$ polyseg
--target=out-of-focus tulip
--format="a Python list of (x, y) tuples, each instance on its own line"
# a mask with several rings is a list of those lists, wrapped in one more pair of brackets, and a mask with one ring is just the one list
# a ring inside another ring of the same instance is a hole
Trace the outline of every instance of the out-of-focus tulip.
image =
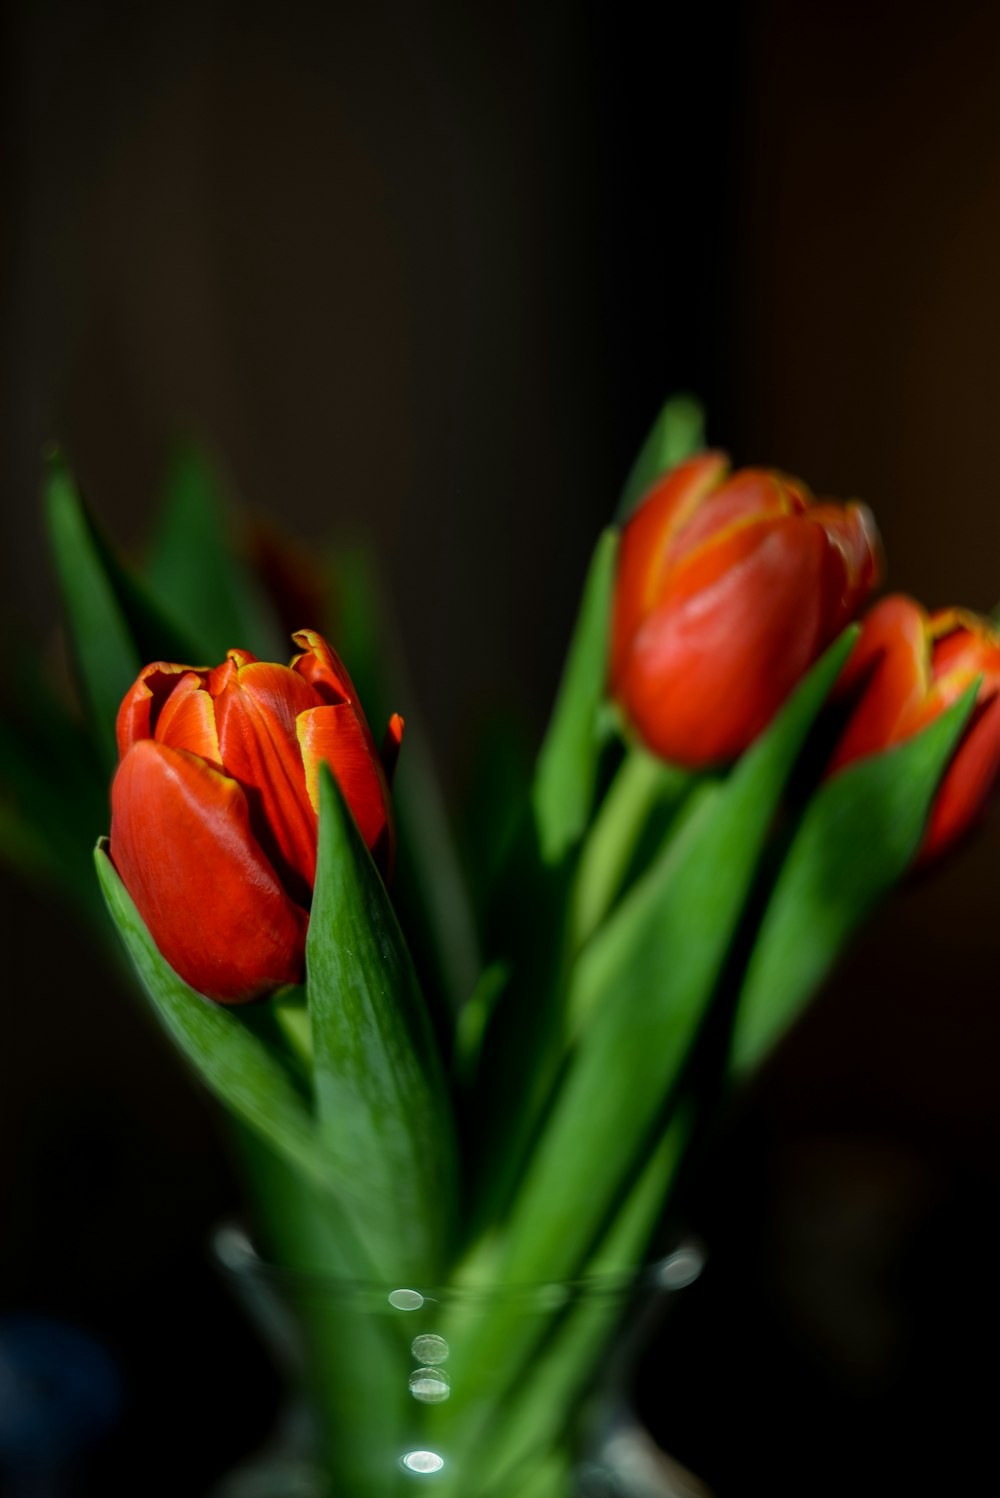
[(768, 723), (796, 683), (856, 613), (878, 578), (880, 547), (873, 517), (865, 505), (814, 502), (802, 482), (768, 470), (746, 469), (729, 474), (726, 456), (709, 451), (681, 464), (654, 485), (624, 529), (621, 539), (613, 608), (610, 689), (633, 729), (653, 753), (691, 768), (733, 759)]
[(961, 837), (979, 817), (1000, 771), (1000, 632), (986, 620), (959, 608), (929, 613), (909, 596), (891, 595), (880, 601), (866, 617), (858, 641), (844, 671), (838, 692), (854, 705), (831, 762), (830, 772), (909, 738), (951, 706), (976, 679), (981, 677), (975, 708), (935, 799), (918, 862), (926, 865)]
[(145, 667), (123, 702), (116, 721), (120, 761), (112, 787), (111, 859), (162, 954), (183, 979), (200, 992), (221, 1002), (240, 1003), (302, 979), (306, 928), (316, 868), (319, 766), (329, 765), (368, 846), (386, 876), (391, 868), (394, 836), (388, 781), (402, 734), (402, 719), (392, 717), (380, 758), (346, 670), (331, 647), (315, 631), (303, 630), (292, 637), (301, 650), (289, 667), (261, 662), (244, 650), (230, 650), (224, 663), (211, 669), (158, 662)]

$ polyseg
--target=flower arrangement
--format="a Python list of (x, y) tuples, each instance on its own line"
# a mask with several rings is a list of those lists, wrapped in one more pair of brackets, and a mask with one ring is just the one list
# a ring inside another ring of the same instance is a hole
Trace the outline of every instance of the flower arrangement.
[[(154, 1014), (221, 1107), (240, 1143), (256, 1240), (274, 1268), (309, 1289), (301, 1326), (329, 1493), (380, 1498), (420, 1478), (443, 1494), (563, 1496), (572, 1491), (574, 1425), (620, 1321), (620, 1300), (575, 1294), (568, 1287), (628, 1284), (647, 1261), (705, 1128), (801, 1013), (861, 924), (900, 880), (953, 845), (980, 816), (1000, 767), (1000, 635), (989, 620), (890, 594), (864, 613), (883, 571), (876, 525), (866, 506), (814, 500), (801, 481), (682, 445), (690, 410), (667, 404), (627, 483), (621, 520), (598, 539), (555, 706), (531, 776), (495, 813), (502, 834), (469, 894), (412, 738), (394, 712), (378, 749), (368, 722), (393, 688), (379, 673), (381, 621), (370, 599), (356, 610), (347, 665), (315, 627), (300, 628), (289, 666), (220, 524), (205, 541), (212, 500), (193, 458), (176, 481), (162, 546), (143, 576), (127, 568), (97, 532), (64, 465), (53, 457), (46, 480), (49, 527), (88, 726), (57, 717), (60, 735), (90, 735), (111, 787), (111, 828), (94, 853), (102, 897)], [(29, 784), (23, 834), (93, 915), (72, 815), (33, 819)], [(404, 1312), (429, 1301), (439, 1309), (420, 1337), (383, 1316), (358, 1318), (350, 1286)], [(543, 1286), (530, 1317), (512, 1309), (514, 1292)]]

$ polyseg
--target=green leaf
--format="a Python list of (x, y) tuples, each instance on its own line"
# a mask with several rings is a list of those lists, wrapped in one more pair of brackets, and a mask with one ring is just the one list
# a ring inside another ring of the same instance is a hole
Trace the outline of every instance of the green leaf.
[(253, 1228), (253, 1244), (264, 1260), (311, 1275), (322, 1274), (333, 1284), (370, 1277), (373, 1269), (353, 1237), (350, 1227), (329, 1191), (291, 1164), (287, 1155), (274, 1149), (259, 1132), (249, 1126), (233, 1111), (226, 1112), (227, 1135), (237, 1168), (243, 1180), (245, 1201)]
[(975, 683), (954, 706), (910, 741), (850, 766), (824, 783), (809, 804), (784, 861), (748, 967), (736, 1013), (730, 1061), (731, 1073), (741, 1077), (756, 1067), (793, 1022), (826, 977), (839, 954), (875, 906), (906, 873), (918, 851), (934, 795), (975, 703)]
[(678, 394), (667, 400), (658, 415), (630, 471), (621, 496), (617, 517), (620, 523), (625, 522), (638, 502), (657, 478), (705, 446), (704, 415), (702, 405), (690, 395)]
[[(623, 1310), (629, 1308), (637, 1267), (643, 1264), (669, 1188), (690, 1133), (690, 1112), (681, 1110), (645, 1159), (639, 1178), (579, 1276), (564, 1286), (548, 1284), (520, 1285), (497, 1293), (491, 1245), (480, 1245), (458, 1271), (458, 1281), (475, 1302), (481, 1297), (482, 1313), (471, 1322), (463, 1314), (463, 1296), (443, 1308), (442, 1331), (452, 1350), (448, 1366), (462, 1366), (461, 1380), (456, 1379), (452, 1405), (458, 1402), (459, 1422), (448, 1438), (462, 1466), (474, 1451), (481, 1470), (491, 1475), (490, 1493), (520, 1493), (519, 1479), (535, 1453), (571, 1430), (574, 1415), (590, 1385), (602, 1371), (600, 1356), (620, 1330)], [(543, 1299), (546, 1289), (556, 1292), (547, 1306)]]
[(197, 445), (178, 444), (171, 458), (166, 481), (165, 500), (145, 570), (146, 584), (171, 612), (187, 621), (189, 629), (201, 646), (204, 661), (219, 662), (231, 647), (244, 648), (264, 660), (280, 661), (290, 654), (290, 646), (281, 633), (261, 587), (239, 557), (235, 543), (236, 528), (223, 497), (222, 486), (205, 453)]
[(741, 758), (724, 784), (695, 792), (680, 830), (582, 953), (576, 967), (570, 1005), (583, 1032), (512, 1210), (504, 1262), (504, 1275), (514, 1280), (544, 1275), (556, 1278), (574, 1274), (641, 1168), (689, 1056), (735, 938), (783, 790), (811, 726), (839, 672), (857, 631), (846, 631), (799, 686), (768, 731)]
[[(402, 1316), (395, 1321), (384, 1291), (359, 1285), (358, 1257), (345, 1222), (332, 1211), (330, 1197), (315, 1189), (280, 1156), (231, 1117), (233, 1141), (246, 1182), (258, 1244), (279, 1268), (256, 1266), (238, 1242), (229, 1241), (223, 1264), (236, 1270), (236, 1289), (283, 1365), (281, 1371), (290, 1381), (306, 1380), (332, 1492), (362, 1498), (373, 1495), (372, 1472), (357, 1469), (375, 1451), (384, 1451), (386, 1440), (398, 1439), (400, 1451), (413, 1404), (405, 1378), (413, 1329)], [(376, 1464), (376, 1485), (381, 1493), (382, 1472)]]
[(319, 853), (314, 901), (307, 938), (307, 993), (312, 1026), (316, 1098), (329, 1172), (363, 1185), (356, 1227), (385, 1278), (401, 1273), (417, 1278), (440, 1272), (443, 1250), (452, 1229), (454, 1141), (448, 1095), (437, 1060), (422, 995), (389, 898), (331, 773), (321, 768)]
[(143, 665), (136, 644), (106, 569), (94, 532), (69, 473), (58, 454), (51, 454), (47, 463), (46, 498), (49, 532), (62, 601), (67, 616), (71, 649), (76, 663), (92, 729), (104, 764), (110, 767), (117, 762), (115, 726), (119, 705)]
[(398, 641), (388, 638), (390, 630), (387, 601), (378, 576), (377, 564), (368, 546), (357, 544), (338, 547), (331, 560), (333, 613), (336, 623), (336, 646), (346, 664), (370, 721), (380, 725), (394, 711), (402, 711), (404, 705), (398, 700), (399, 680), (402, 664), (398, 657)]
[(69, 642), (79, 678), (91, 733), (107, 774), (117, 763), (115, 724), (119, 705), (145, 662), (160, 659), (194, 663), (206, 658), (196, 641), (147, 592), (99, 533), (61, 456), (53, 450), (47, 457), (45, 495), (49, 535), (69, 636)]
[(483, 1040), (491, 1017), (499, 1000), (510, 980), (510, 969), (506, 962), (494, 962), (485, 967), (479, 981), (457, 1017), (454, 1051), (453, 1073), (463, 1088), (469, 1088), (475, 1081)]
[(482, 962), (468, 890), (457, 853), (442, 792), (417, 713), (408, 713), (400, 758), (392, 789), (397, 831), (397, 879), (401, 906), (410, 917), (407, 926), (411, 941), (420, 940), (426, 953), (427, 977), (444, 996), (439, 1028), (447, 1032), (454, 1016), (473, 989)]
[[(570, 1297), (566, 1310), (553, 1312), (548, 1325), (538, 1318), (504, 1316), (504, 1306), (477, 1332), (477, 1349), (496, 1380), (503, 1369), (507, 1388), (502, 1404), (503, 1422), (487, 1418), (482, 1429), (473, 1431), (471, 1443), (477, 1447), (485, 1470), (498, 1473), (513, 1472), (536, 1451), (545, 1448), (571, 1427), (574, 1415), (593, 1382), (604, 1372), (600, 1361), (621, 1334), (622, 1309), (633, 1310), (627, 1288), (649, 1252), (650, 1239), (663, 1214), (663, 1206), (691, 1133), (691, 1113), (680, 1109), (653, 1148), (626, 1202), (614, 1217), (581, 1276), (582, 1294)], [(650, 1286), (644, 1293), (651, 1296), (656, 1293)], [(495, 1337), (495, 1349), (486, 1342)]]
[(437, 773), (407, 677), (404, 655), (372, 557), (365, 549), (357, 548), (340, 552), (334, 564), (338, 623), (337, 641), (376, 736), (393, 711), (401, 711), (407, 724), (392, 793), (397, 829), (396, 902), (433, 1009), (433, 1017), (443, 1041), (451, 1029), (454, 1016), (477, 982), (482, 964), (471, 903)]
[[(609, 528), (600, 538), (588, 572), (582, 602), (550, 725), (540, 752), (533, 790), (533, 805), (542, 857), (548, 863), (558, 863), (582, 834), (591, 812), (601, 749), (609, 724), (605, 709), (612, 598), (618, 539), (617, 529)], [(626, 483), (618, 514), (626, 517), (636, 500), (658, 475), (701, 447), (703, 435), (701, 406), (689, 396), (675, 396), (664, 405)]]
[(605, 703), (611, 604), (618, 536), (611, 528), (601, 535), (589, 568), (580, 609), (552, 717), (538, 759), (533, 792), (533, 807), (543, 861), (556, 865), (583, 832), (592, 808), (602, 741), (602, 709)]
[[(329, 1192), (339, 1185), (330, 1172), (312, 1118), (291, 1077), (275, 1053), (241, 1021), (238, 1011), (209, 1001), (185, 984), (161, 955), (110, 861), (102, 841), (94, 852), (97, 871), (107, 907), (160, 1022), (210, 1092), (312, 1183)], [(363, 1189), (364, 1182), (351, 1182), (352, 1195)]]

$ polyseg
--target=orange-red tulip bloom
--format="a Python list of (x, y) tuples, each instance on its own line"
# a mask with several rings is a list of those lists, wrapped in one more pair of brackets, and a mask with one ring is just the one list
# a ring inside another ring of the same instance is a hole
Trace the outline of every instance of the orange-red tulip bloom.
[(305, 629), (292, 636), (301, 650), (288, 667), (259, 661), (243, 650), (230, 650), (224, 663), (210, 670), (160, 662), (145, 667), (122, 704), (117, 721), (120, 762), (112, 787), (111, 858), (162, 954), (183, 979), (200, 992), (221, 1002), (240, 1003), (302, 979), (306, 928), (316, 869), (319, 765), (328, 764), (375, 859), (386, 874), (391, 866), (394, 833), (387, 775), (400, 740), (403, 720), (393, 717), (386, 740), (386, 767), (381, 761), (348, 674), (332, 648), (317, 633)]
[(802, 482), (771, 471), (744, 469), (729, 475), (727, 458), (709, 451), (681, 464), (653, 486), (622, 533), (613, 608), (610, 689), (630, 724), (652, 753), (692, 768), (733, 759), (765, 728), (798, 680), (853, 617), (879, 577), (879, 541), (871, 512), (861, 504), (814, 503)]
[(831, 771), (909, 738), (947, 709), (978, 677), (982, 677), (973, 714), (938, 791), (918, 859), (924, 865), (959, 839), (979, 817), (1000, 771), (1000, 632), (984, 619), (963, 610), (949, 609), (930, 614), (916, 601), (900, 594), (882, 599), (867, 615), (858, 641), (843, 673), (839, 690), (854, 702), (851, 713), (832, 760)]

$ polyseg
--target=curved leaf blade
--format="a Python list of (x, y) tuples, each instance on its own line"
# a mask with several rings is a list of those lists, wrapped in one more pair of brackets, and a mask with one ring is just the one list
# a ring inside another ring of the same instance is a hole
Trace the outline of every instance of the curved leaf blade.
[(116, 555), (95, 524), (62, 457), (54, 451), (48, 455), (45, 485), (45, 500), (49, 537), (74, 660), (82, 689), (91, 735), (108, 773), (117, 762), (115, 724), (118, 707), (144, 662), (161, 659), (195, 663), (206, 658), (197, 641), (158, 604)]
[(937, 787), (974, 706), (977, 687), (974, 683), (954, 706), (910, 741), (849, 767), (823, 784), (810, 803), (784, 861), (749, 964), (736, 1011), (729, 1069), (738, 1078), (753, 1070), (787, 1030), (829, 973), (838, 955), (874, 907), (906, 873), (916, 855)]
[(112, 583), (107, 574), (94, 533), (68, 469), (54, 452), (48, 458), (45, 493), (49, 533), (61, 597), (68, 621), (71, 648), (76, 664), (94, 737), (106, 767), (117, 762), (115, 723), (119, 705), (143, 663)]
[(452, 1220), (454, 1147), (449, 1102), (413, 965), (386, 890), (333, 777), (325, 766), (321, 768), (319, 854), (314, 899), (307, 940), (307, 991), (312, 1030), (315, 1088), (322, 1139), (330, 1170), (339, 1177), (349, 1175), (363, 1186), (359, 1230), (385, 1278), (401, 1271), (416, 1279), (438, 1272)]
[(611, 603), (618, 538), (617, 530), (607, 529), (599, 539), (585, 581), (583, 596), (555, 705), (538, 760), (532, 799), (541, 857), (548, 864), (557, 864), (584, 830), (592, 808), (601, 746), (601, 712), (605, 699), (610, 630)]
[(165, 498), (144, 574), (148, 588), (173, 612), (187, 620), (204, 653), (204, 659), (221, 660), (231, 647), (245, 648), (264, 660), (283, 660), (289, 653), (288, 641), (284, 640), (262, 590), (250, 569), (243, 564), (234, 545), (234, 531), (218, 475), (202, 448), (192, 443), (178, 444), (170, 458), (165, 487)]
[[(579, 956), (570, 1002), (581, 1037), (514, 1206), (504, 1260), (504, 1275), (512, 1279), (572, 1276), (641, 1168), (711, 1002), (745, 908), (779, 800), (810, 729), (833, 684), (857, 633), (849, 629), (825, 654), (793, 694), (767, 732), (744, 754), (724, 783), (697, 791), (681, 828), (652, 867)], [(595, 1182), (592, 1161), (602, 1159), (601, 1181)]]
[(623, 524), (646, 491), (660, 476), (705, 446), (704, 413), (701, 404), (692, 395), (676, 394), (664, 403), (630, 471), (620, 499), (617, 518)]
[(119, 877), (103, 845), (99, 843), (94, 856), (102, 891), (110, 914), (159, 1021), (209, 1091), (304, 1176), (327, 1191), (338, 1184), (331, 1177), (312, 1118), (288, 1071), (271, 1048), (241, 1022), (238, 1012), (205, 999), (184, 983), (160, 954)]
[(474, 989), (482, 964), (471, 900), (439, 778), (420, 717), (411, 706), (415, 697), (408, 681), (403, 648), (373, 556), (363, 547), (339, 550), (333, 567), (337, 610), (337, 642), (376, 734), (395, 709), (405, 712), (406, 733), (393, 791), (397, 833), (397, 896), (401, 921), (408, 933), (414, 958), (426, 985), (428, 1001), (438, 1006), (431, 1013), (444, 1043), (456, 1013)]

